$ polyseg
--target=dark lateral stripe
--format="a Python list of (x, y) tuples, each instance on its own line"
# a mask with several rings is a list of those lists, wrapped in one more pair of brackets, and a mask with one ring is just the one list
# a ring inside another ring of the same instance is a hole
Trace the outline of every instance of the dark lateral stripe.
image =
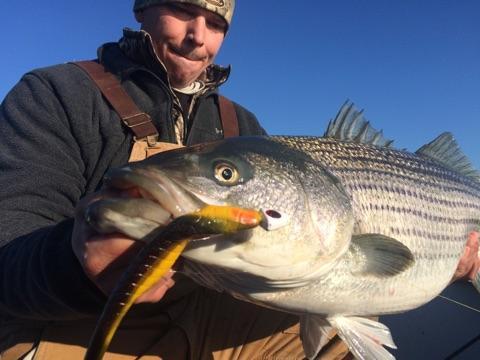
[[(422, 167), (414, 168), (410, 166), (405, 166), (405, 164), (394, 164), (388, 160), (375, 160), (371, 158), (354, 158), (347, 156), (338, 156), (339, 162), (335, 164), (332, 164), (328, 167), (332, 169), (346, 169), (356, 171), (364, 169), (368, 169), (371, 171), (381, 171), (385, 173), (410, 179), (419, 179), (423, 176), (430, 179), (442, 180), (444, 182), (449, 182), (475, 188), (476, 190), (480, 191), (480, 187), (467, 179), (462, 177), (455, 173), (439, 169), (435, 172)], [(349, 166), (342, 166), (342, 164), (349, 164)]]
[(370, 210), (381, 211), (394, 212), (427, 220), (434, 222), (440, 222), (449, 224), (453, 225), (472, 224), (476, 224), (477, 220), (469, 218), (464, 218), (456, 219), (449, 217), (438, 216), (418, 210), (409, 208), (402, 207), (398, 207), (386, 204), (371, 204), (361, 204), (362, 207)]
[(374, 191), (386, 193), (392, 193), (404, 197), (409, 197), (420, 203), (425, 202), (432, 204), (444, 206), (448, 208), (465, 209), (469, 210), (474, 209), (480, 211), (480, 203), (470, 201), (471, 198), (465, 197), (465, 200), (453, 200), (441, 198), (436, 198), (429, 195), (427, 191), (417, 192), (414, 188), (406, 189), (395, 186), (389, 186), (385, 184), (379, 183), (376, 184), (372, 183), (355, 182), (355, 177), (352, 177), (353, 182), (344, 182), (344, 185), (347, 189), (352, 188), (355, 192), (360, 191)]
[(378, 148), (357, 143), (333, 141), (328, 139), (317, 139), (317, 140), (305, 138), (302, 148), (308, 152), (319, 161), (329, 166), (336, 166), (325, 160), (325, 153), (337, 162), (355, 163), (360, 162), (382, 165), (381, 168), (402, 169), (416, 173), (420, 172), (425, 175), (452, 181), (466, 183), (480, 191), (480, 184), (477, 183), (459, 174), (428, 159), (421, 157), (409, 152), (386, 148)]
[(420, 238), (427, 239), (434, 241), (445, 241), (460, 242), (465, 243), (467, 239), (466, 234), (452, 235), (447, 235), (443, 234), (433, 233), (425, 229), (409, 228), (402, 228), (390, 227), (390, 230), (393, 235), (401, 235)]
[(371, 154), (363, 154), (361, 153), (354, 156), (348, 153), (344, 154), (341, 152), (337, 154), (337, 159), (347, 161), (351, 163), (361, 162), (374, 164), (381, 168), (389, 167), (388, 168), (410, 171), (414, 173), (418, 173), (437, 178), (441, 178), (449, 181), (465, 183), (480, 190), (480, 184), (458, 173), (431, 161), (408, 153), (397, 152), (392, 152), (390, 149), (383, 152), (379, 151)]
[[(411, 163), (400, 161), (398, 159), (378, 158), (373, 158), (369, 156), (355, 156), (355, 157), (339, 155), (337, 158), (351, 164), (363, 164), (371, 166), (374, 165), (374, 167), (380, 170), (390, 171), (394, 173), (409, 172), (416, 176), (423, 175), (425, 176), (455, 183), (468, 184), (473, 187), (474, 183), (466, 178), (461, 176), (458, 174), (440, 167), (430, 167), (423, 163), (411, 160)], [(480, 186), (475, 186), (479, 189), (480, 189)]]
[[(458, 186), (452, 186), (445, 184), (441, 184), (431, 181), (423, 180), (413, 173), (411, 176), (381, 169), (362, 168), (346, 167), (340, 168), (331, 168), (331, 171), (342, 178), (341, 173), (362, 174), (374, 174), (381, 176), (382, 175), (397, 178), (412, 183), (416, 186), (429, 186), (441, 190), (441, 191), (456, 192), (467, 195), (480, 201), (480, 188), (472, 188), (459, 181), (452, 182)], [(435, 179), (445, 181), (443, 178), (436, 177)], [(361, 175), (364, 179), (365, 175)], [(431, 177), (433, 181), (434, 177)]]
[[(374, 146), (352, 142), (342, 142), (335, 139), (308, 137), (296, 137), (295, 141), (298, 148), (309, 153), (312, 156), (321, 162), (325, 163), (325, 157), (329, 157), (336, 160), (345, 160), (350, 163), (360, 161), (374, 162), (381, 159), (381, 163), (404, 168), (416, 172), (419, 170), (430, 171), (426, 173), (433, 177), (458, 178), (468, 182), (470, 186), (480, 189), (480, 184), (457, 173), (435, 162), (431, 159), (419, 156), (411, 152), (390, 148), (381, 148)], [(278, 137), (288, 141), (289, 137)], [(327, 161), (327, 166), (333, 164)]]
[(415, 260), (432, 261), (436, 262), (440, 259), (456, 259), (458, 258), (458, 254), (453, 253), (449, 254), (445, 254), (444, 252), (423, 253), (422, 253), (419, 252), (415, 253)]

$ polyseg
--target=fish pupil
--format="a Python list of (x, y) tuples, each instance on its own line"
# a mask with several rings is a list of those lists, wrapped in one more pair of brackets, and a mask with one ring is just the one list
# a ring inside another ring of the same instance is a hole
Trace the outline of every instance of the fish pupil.
[(232, 179), (233, 175), (233, 171), (231, 169), (227, 168), (226, 168), (224, 169), (223, 169), (222, 173), (222, 177), (226, 180), (228, 180)]

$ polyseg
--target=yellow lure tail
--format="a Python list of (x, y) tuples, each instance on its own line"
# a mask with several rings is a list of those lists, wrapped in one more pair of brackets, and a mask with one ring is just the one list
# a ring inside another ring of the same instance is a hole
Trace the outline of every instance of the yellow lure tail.
[[(150, 268), (136, 285), (135, 289), (125, 298), (124, 302), (119, 303), (120, 306), (105, 332), (100, 341), (99, 347), (95, 346), (94, 340), (92, 341), (85, 357), (86, 360), (95, 359), (102, 359), (110, 344), (122, 320), (137, 299), (148, 290), (165, 275), (172, 267), (183, 251), (189, 240), (182, 240), (168, 247), (162, 255)], [(95, 334), (100, 331), (101, 327), (97, 327)]]

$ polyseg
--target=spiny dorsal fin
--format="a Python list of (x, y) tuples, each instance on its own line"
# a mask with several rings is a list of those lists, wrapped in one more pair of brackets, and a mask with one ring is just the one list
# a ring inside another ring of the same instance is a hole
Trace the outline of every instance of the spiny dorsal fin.
[(369, 144), (386, 147), (391, 147), (393, 140), (386, 139), (383, 135), (382, 131), (378, 131), (372, 127), (363, 115), (363, 110), (359, 111), (356, 109), (353, 103), (347, 100), (340, 109), (336, 117), (328, 123), (328, 127), (323, 137), (329, 137), (344, 141), (348, 141), (366, 144)]
[(359, 235), (353, 235), (349, 251), (347, 255), (351, 261), (350, 270), (352, 274), (361, 276), (370, 275), (383, 278), (394, 276), (408, 269), (414, 263), (414, 257), (409, 248), (397, 240), (381, 234), (363, 234)]
[(477, 170), (474, 169), (466, 155), (462, 151), (451, 133), (446, 132), (443, 133), (431, 142), (423, 146), (415, 152), (417, 155), (430, 158), (440, 163), (448, 168), (472, 179), (478, 182), (480, 181), (480, 175)]

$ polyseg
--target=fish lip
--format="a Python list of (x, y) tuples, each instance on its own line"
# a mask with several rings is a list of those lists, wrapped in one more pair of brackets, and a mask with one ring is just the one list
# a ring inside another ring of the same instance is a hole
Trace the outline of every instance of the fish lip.
[(139, 191), (139, 195), (144, 198), (154, 201), (171, 213), (173, 218), (195, 211), (207, 204), (199, 198), (190, 190), (174, 179), (168, 176), (160, 169), (148, 167), (146, 168), (133, 168), (128, 166), (118, 169), (113, 169), (106, 174), (104, 181), (104, 188), (124, 191), (128, 189), (135, 188)]

